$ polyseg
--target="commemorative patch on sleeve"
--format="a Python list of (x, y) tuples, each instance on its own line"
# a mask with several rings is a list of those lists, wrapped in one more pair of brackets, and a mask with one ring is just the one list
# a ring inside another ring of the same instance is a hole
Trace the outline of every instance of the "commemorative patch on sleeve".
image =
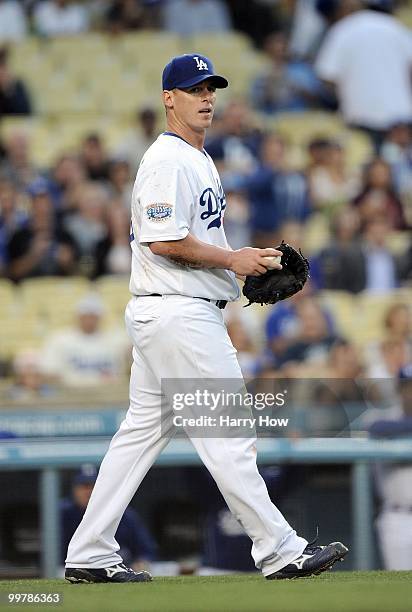
[(173, 209), (172, 205), (165, 203), (158, 203), (154, 204), (147, 205), (145, 209), (147, 217), (149, 221), (158, 222), (163, 222), (172, 216)]

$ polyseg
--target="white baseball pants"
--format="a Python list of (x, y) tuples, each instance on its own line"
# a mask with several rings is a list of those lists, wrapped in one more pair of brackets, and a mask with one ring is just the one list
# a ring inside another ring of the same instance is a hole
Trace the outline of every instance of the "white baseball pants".
[(412, 570), (412, 512), (407, 510), (401, 511), (384, 510), (378, 517), (376, 524), (385, 569), (390, 570)]
[[(161, 432), (160, 420), (161, 378), (215, 378), (242, 379), (234, 348), (227, 333), (221, 311), (213, 304), (203, 300), (178, 296), (146, 296), (132, 298), (126, 307), (126, 325), (134, 345), (130, 387), (130, 407), (103, 460), (96, 483), (84, 516), (69, 545), (66, 562), (66, 567), (102, 568), (122, 562), (115, 536), (121, 517), (147, 472), (168, 442), (169, 436), (165, 435), (165, 421)], [(192, 444), (215, 480), (230, 509), (253, 541), (251, 553), (257, 568), (267, 575), (280, 569), (298, 557), (307, 545), (307, 541), (297, 535), (270, 499), (264, 482), (257, 469), (256, 462), (255, 438), (191, 438)], [(171, 406), (165, 420), (171, 425), (173, 414)]]

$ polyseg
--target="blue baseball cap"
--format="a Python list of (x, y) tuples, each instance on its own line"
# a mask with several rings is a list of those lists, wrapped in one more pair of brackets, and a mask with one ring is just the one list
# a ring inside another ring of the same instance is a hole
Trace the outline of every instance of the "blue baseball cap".
[(400, 380), (407, 380), (412, 381), (412, 362), (403, 366), (400, 370), (398, 374), (399, 381)]
[(173, 58), (165, 67), (163, 71), (162, 80), (163, 90), (171, 90), (175, 88), (181, 89), (193, 86), (207, 79), (212, 79), (214, 85), (218, 88), (226, 88), (229, 82), (223, 77), (214, 73), (214, 68), (210, 59), (202, 55), (193, 53), (195, 54), (186, 54)]
[(74, 485), (87, 484), (92, 484), (96, 481), (97, 475), (97, 470), (95, 466), (90, 464), (82, 465), (78, 472), (74, 475), (73, 482)]

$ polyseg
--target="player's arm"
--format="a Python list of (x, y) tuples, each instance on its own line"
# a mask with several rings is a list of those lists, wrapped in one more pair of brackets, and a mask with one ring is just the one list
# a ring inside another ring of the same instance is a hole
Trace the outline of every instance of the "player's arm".
[[(265, 273), (268, 267), (268, 263), (265, 257), (277, 257), (283, 255), (280, 251), (270, 248), (262, 249), (247, 247), (237, 250), (227, 249), (202, 242), (189, 233), (185, 238), (180, 240), (150, 242), (149, 247), (153, 254), (167, 258), (181, 265), (199, 269), (227, 269), (233, 271), (237, 275), (259, 275)], [(276, 269), (282, 269), (281, 264), (276, 264)]]

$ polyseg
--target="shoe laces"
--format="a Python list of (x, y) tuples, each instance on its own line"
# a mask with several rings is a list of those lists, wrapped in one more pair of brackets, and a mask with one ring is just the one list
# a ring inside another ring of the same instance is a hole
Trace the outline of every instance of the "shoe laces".
[(123, 568), (121, 569), (123, 569), (129, 573), (131, 573), (129, 572), (135, 573), (133, 569), (127, 566), (123, 563), (122, 563), (118, 565)]
[(307, 554), (314, 554), (322, 550), (322, 546), (318, 545), (316, 547), (315, 543), (318, 541), (319, 537), (319, 528), (320, 527), (316, 526), (316, 534), (315, 538), (311, 541), (310, 541), (306, 547), (303, 552)]

